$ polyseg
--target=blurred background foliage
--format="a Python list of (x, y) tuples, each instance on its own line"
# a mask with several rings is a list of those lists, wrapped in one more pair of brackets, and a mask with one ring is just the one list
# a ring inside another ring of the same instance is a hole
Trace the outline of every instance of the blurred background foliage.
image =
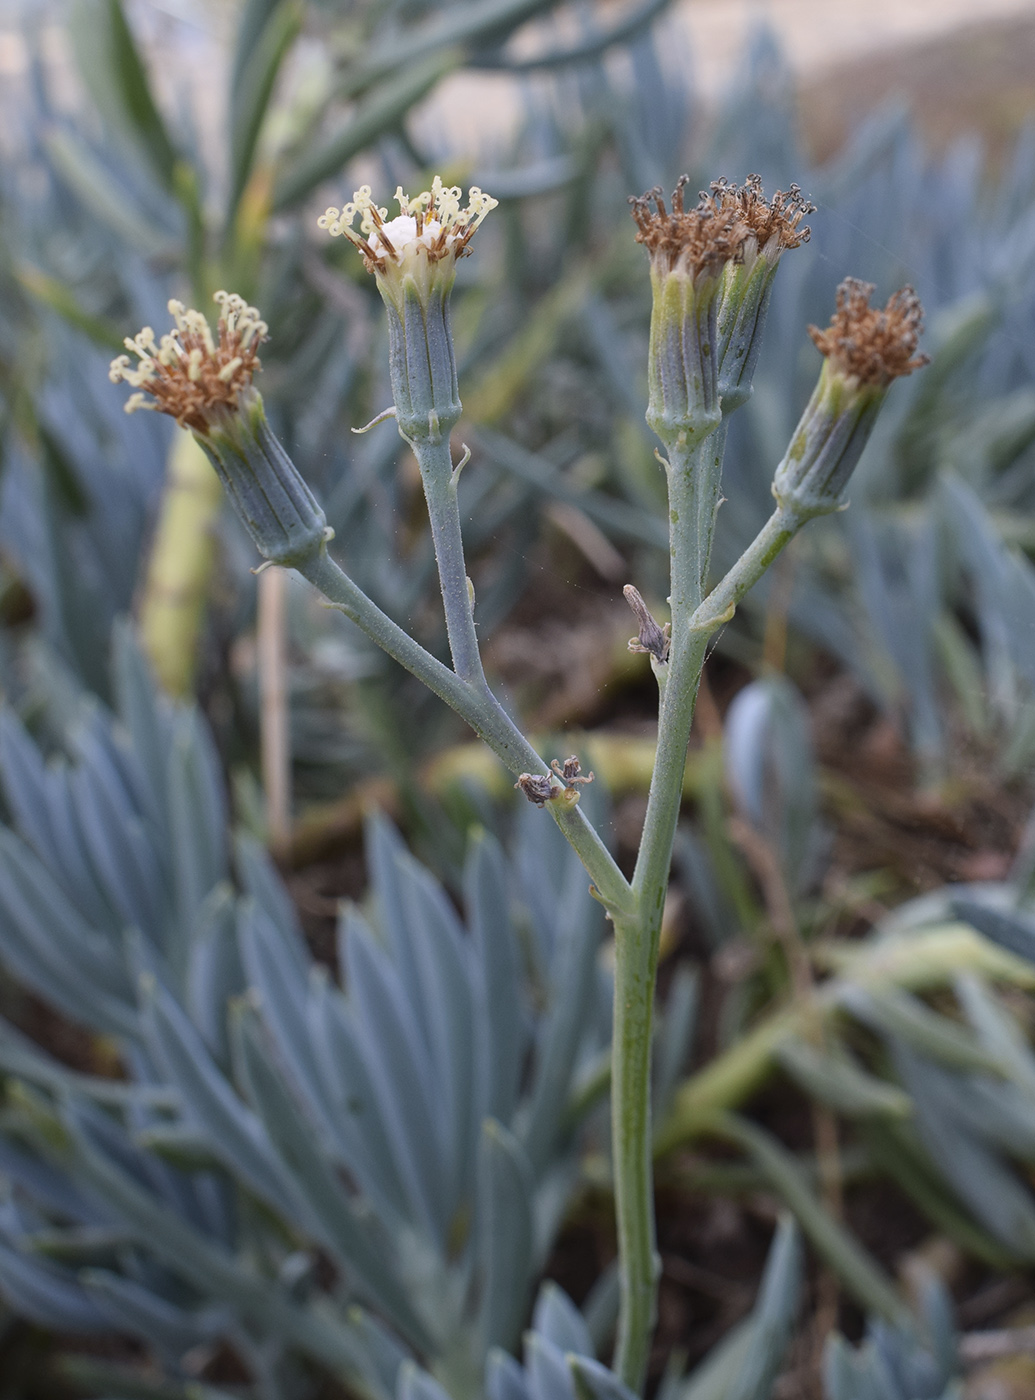
[[(477, 1390), (488, 1344), (515, 1345), (544, 1266), (585, 1308), (541, 1294), (523, 1364), (488, 1361), (492, 1400), (584, 1395), (590, 1370), (545, 1381), (549, 1348), (606, 1355), (610, 1242), (600, 1100), (606, 1085), (606, 963), (600, 927), (525, 910), (515, 927), (539, 927), (518, 1043), (523, 1104), (493, 1105), (500, 1133), (428, 1165), (407, 1138), (386, 1156), (436, 1173), (444, 1204), (389, 1200), (384, 1215), (428, 1267), (362, 1297), (396, 1332), (356, 1320), (333, 1268), (374, 1247), (306, 1198), (319, 1164), (282, 1161), (292, 1112), (334, 1119), (333, 1084), (311, 1100), (314, 1049), (295, 1034), (307, 995), (342, 1010), (356, 989), (322, 991), (274, 873), (254, 854), (230, 861), (230, 825), (267, 838), (259, 778), (260, 693), (252, 553), (188, 439), (152, 414), (125, 415), (105, 371), (124, 334), (163, 323), (170, 295), (206, 308), (220, 286), (254, 299), (272, 328), (261, 386), (272, 422), (322, 500), (348, 570), (382, 607), (441, 653), (445, 644), (415, 467), (390, 424), (353, 436), (389, 402), (381, 306), (354, 253), (319, 236), (314, 215), (358, 186), (421, 188), (433, 172), (500, 198), (454, 294), (463, 404), (465, 530), (490, 669), (538, 736), (565, 730), (611, 795), (599, 812), (621, 856), (635, 848), (651, 756), (651, 695), (619, 591), (630, 579), (663, 611), (667, 539), (660, 472), (643, 418), (650, 287), (625, 200), (656, 183), (761, 174), (768, 189), (797, 181), (817, 204), (811, 242), (783, 260), (752, 400), (732, 421), (715, 568), (731, 563), (768, 514), (770, 478), (818, 369), (805, 325), (825, 322), (843, 275), (916, 286), (928, 311), (930, 368), (899, 386), (855, 477), (850, 511), (813, 524), (718, 639), (691, 760), (668, 920), (657, 1090), (666, 1279), (656, 1372), (668, 1400), (815, 1393), (825, 1333), (872, 1316), (868, 1342), (830, 1347), (824, 1381), (832, 1400), (947, 1395), (961, 1364), (936, 1285), (925, 1286), (920, 1337), (906, 1307), (911, 1280), (934, 1267), (976, 1327), (1032, 1300), (1022, 1272), (1035, 1258), (1032, 1018), (1035, 706), (1035, 133), (1026, 129), (991, 173), (971, 139), (930, 156), (900, 109), (877, 111), (819, 168), (803, 150), (789, 71), (770, 34), (757, 31), (727, 92), (707, 109), (694, 97), (692, 56), (659, 0), (604, 7), (530, 0), (397, 4), (246, 0), (225, 67), (193, 48), (189, 28), (112, 0), (78, 0), (21, 14), (26, 66), (0, 96), (0, 679), (7, 702), (0, 888), (6, 1015), (48, 1052), (5, 1029), (0, 1285), (23, 1315), (2, 1320), (0, 1394), (178, 1395), (317, 1393), (312, 1367), (364, 1372), (371, 1393), (391, 1394), (405, 1345), (459, 1396)], [(362, 813), (385, 804), (428, 869), (416, 867), (384, 825), (368, 844), (373, 906), (388, 904), (394, 861), (444, 908), (471, 896), (471, 828), (503, 842), (496, 879), (560, 888), (567, 876), (514, 811), (508, 783), (431, 696), (289, 581), (287, 642), (294, 826), (277, 850), (317, 962), (336, 962), (336, 898), (367, 889), (358, 854)], [(536, 1220), (534, 1250), (487, 1260), (479, 1234), (443, 1240), (445, 1217), (494, 1209), (494, 1189)], [(777, 1200), (810, 1244), (806, 1318), (787, 1351), (801, 1261), (787, 1225), (751, 1314)], [(186, 1221), (247, 1261), (245, 1282), (211, 1262), (176, 1275)], [(587, 989), (562, 1036), (553, 995), (574, 960)], [(103, 1362), (52, 1339), (77, 1332), (134, 1337)], [(175, 709), (154, 695), (119, 620), (129, 615)], [(263, 1016), (238, 1002), (229, 1043), (226, 1003), (267, 980)], [(362, 1144), (319, 1141), (362, 1182)], [(289, 947), (283, 1006), (268, 965)], [(246, 1099), (229, 1145), (214, 1125)], [(248, 891), (281, 931), (252, 927)], [(377, 1097), (390, 1106), (405, 1089), (405, 1066)], [(126, 1195), (126, 1176), (148, 1184), (148, 1201)], [(409, 1008), (438, 1048), (428, 1010)], [(136, 1000), (141, 972), (161, 993)], [(732, 1248), (736, 1278), (713, 1267)]]

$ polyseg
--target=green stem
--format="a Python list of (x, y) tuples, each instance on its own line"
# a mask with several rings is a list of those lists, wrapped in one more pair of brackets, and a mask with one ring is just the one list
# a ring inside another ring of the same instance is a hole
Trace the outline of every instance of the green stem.
[(706, 482), (713, 459), (714, 442), (710, 435), (683, 455), (670, 452), (669, 479), (670, 518), (672, 523), (671, 590), (672, 635), (667, 680), (660, 705), (657, 750), (633, 886), (639, 909), (658, 932), (669, 875), (672, 845), (682, 797), (682, 782), (691, 725), (708, 637), (691, 629), (691, 619), (701, 602), (703, 562), (708, 556), (713, 518), (703, 529), (700, 518), (702, 482)]
[[(434, 657), (380, 609), (331, 558), (324, 548), (316, 556), (298, 565), (299, 570), (335, 608), (342, 612), (390, 656), (417, 677), (447, 704), (467, 720), (470, 709), (470, 688), (448, 667)], [(521, 761), (510, 752), (498, 755), (510, 770), (515, 772)]]
[[(411, 441), (421, 473), (429, 513), (454, 672), (465, 685), (468, 710), (447, 699), (514, 772), (549, 773), (547, 766), (510, 719), (488, 685), (482, 665), (465, 562), (458, 498), (458, 474), (453, 468), (448, 433), (438, 440), (421, 439)], [(629, 904), (630, 887), (598, 834), (577, 806), (577, 792), (569, 790), (547, 804), (552, 816), (590, 874), (600, 898), (610, 910), (621, 910)]]
[(620, 1312), (614, 1368), (633, 1393), (641, 1393), (646, 1374), (650, 1342), (656, 1318), (656, 1297), (659, 1272), (654, 1214), (650, 1106), (651, 1030), (658, 941), (654, 922), (641, 915), (615, 924), (615, 966), (611, 1092), (614, 1187), (619, 1256)]
[[(418, 461), (428, 507), (454, 671), (466, 685), (472, 714), (458, 710), (517, 775), (525, 771), (548, 774), (547, 766), (510, 719), (487, 684), (482, 665), (465, 562), (458, 498), (458, 474), (453, 468), (448, 433), (436, 441), (424, 438), (410, 442)], [(569, 790), (547, 804), (553, 817), (592, 877), (598, 893), (609, 910), (623, 909), (629, 902), (630, 887), (598, 834), (578, 808), (577, 792)], [(521, 757), (517, 767), (507, 761), (503, 749)]]
[(636, 917), (616, 923), (613, 1053), (612, 1125), (621, 1302), (615, 1369), (632, 1391), (642, 1391), (656, 1311), (657, 1273), (653, 1196), (650, 1107), (650, 1053), (655, 979), (661, 926), (694, 707), (708, 636), (691, 632), (690, 619), (701, 600), (702, 580), (710, 547), (717, 490), (710, 485), (717, 474), (713, 433), (691, 446), (670, 443), (668, 471), (671, 532), (671, 584), (672, 638), (667, 679), (661, 693), (657, 749), (639, 855), (633, 879)]
[(804, 523), (804, 518), (791, 507), (779, 504), (756, 538), (716, 587), (696, 609), (688, 625), (692, 632), (706, 637), (731, 619), (738, 603), (761, 577), (779, 554)]
[(455, 672), (462, 680), (483, 686), (485, 682), (466, 571), (458, 499), (458, 482), (453, 468), (448, 434), (435, 441), (426, 439), (410, 441), (418, 462), (427, 503), (445, 613), (448, 638)]
[(728, 414), (724, 411), (719, 426), (706, 440), (702, 447), (700, 480), (698, 490), (697, 523), (701, 595), (706, 587), (715, 527), (720, 500), (722, 469), (728, 431)]
[[(376, 606), (324, 551), (297, 567), (334, 607), (342, 612), (388, 654), (413, 674), (461, 716), (515, 776), (527, 771), (547, 775), (548, 767), (513, 722), (482, 680), (480, 684), (468, 683), (442, 664)], [(631, 907), (631, 888), (595, 829), (574, 802), (560, 799), (546, 803), (549, 811), (583, 863), (602, 902), (609, 911), (627, 914)]]

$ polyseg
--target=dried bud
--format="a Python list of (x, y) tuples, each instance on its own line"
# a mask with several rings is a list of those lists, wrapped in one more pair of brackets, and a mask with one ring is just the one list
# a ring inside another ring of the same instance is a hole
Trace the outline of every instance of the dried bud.
[(302, 477), (268, 426), (261, 397), (250, 381), (259, 366), (257, 350), (268, 331), (258, 312), (237, 296), (220, 291), (215, 298), (221, 309), (215, 337), (204, 315), (173, 300), (168, 305), (176, 326), (157, 343), (150, 327), (125, 344), (139, 357), (135, 368), (127, 354), (113, 360), (109, 376), (114, 383), (126, 381), (139, 391), (129, 398), (125, 410), (153, 409), (167, 414), (192, 431), (218, 473), (234, 506), (264, 557), (289, 568), (320, 551), (327, 535), (326, 518)]
[(697, 204), (689, 210), (685, 208), (685, 191), (690, 177), (683, 175), (672, 195), (672, 211), (667, 212), (661, 188), (657, 187), (639, 197), (631, 197), (629, 201), (637, 228), (636, 241), (643, 244), (650, 254), (652, 271), (661, 277), (678, 273), (697, 283), (715, 280), (729, 261), (739, 258), (748, 232), (738, 210), (731, 210), (705, 192), (701, 193)]
[(670, 648), (670, 625), (660, 626), (653, 617), (638, 590), (632, 585), (626, 585), (623, 591), (626, 600), (636, 616), (640, 626), (638, 637), (629, 640), (628, 646), (630, 651), (641, 654), (648, 654), (658, 663), (667, 662)]
[(811, 230), (801, 222), (815, 207), (804, 198), (799, 187), (793, 184), (786, 193), (778, 190), (770, 201), (766, 199), (759, 176), (749, 175), (742, 188), (720, 180), (712, 184), (712, 196), (718, 207), (727, 217), (739, 217), (747, 230), (739, 260), (725, 264), (717, 321), (718, 333), (719, 393), (723, 412), (727, 414), (747, 401), (750, 393), (776, 271), (783, 253), (808, 241)]
[(809, 335), (826, 358), (815, 390), (774, 478), (773, 492), (779, 503), (805, 518), (839, 509), (844, 503), (843, 492), (867, 442), (878, 413), (893, 380), (927, 364), (929, 358), (917, 352), (924, 314), (917, 295), (909, 286), (895, 293), (882, 311), (868, 305), (874, 286), (849, 277), (837, 289), (837, 310), (826, 332), (810, 326)]
[(580, 761), (575, 754), (564, 760), (563, 765), (556, 759), (552, 760), (550, 765), (553, 771), (562, 781), (567, 789), (571, 789), (593, 782), (596, 775), (592, 772), (582, 777)]
[(546, 802), (551, 800), (562, 791), (549, 775), (522, 773), (514, 786), (523, 793), (530, 802), (539, 807), (545, 806)]
[[(342, 209), (329, 208), (317, 223), (333, 236), (345, 236), (361, 250), (367, 269), (373, 274), (389, 313), (390, 365), (399, 430), (408, 439), (441, 440), (458, 421), (461, 410), (447, 303), (454, 280), (457, 259), (467, 255), (472, 235), (498, 202), (475, 187), (470, 188), (467, 207), (462, 209), (460, 187), (446, 188), (436, 176), (430, 189), (409, 200), (399, 187), (395, 195), (401, 213), (389, 221), (388, 210), (374, 204), (369, 186), (363, 186)], [(358, 214), (359, 229), (353, 227)]]
[(692, 209), (685, 209), (684, 193), (688, 178), (683, 176), (673, 194), (671, 212), (667, 211), (660, 187), (629, 201), (638, 230), (635, 238), (649, 251), (653, 296), (648, 373), (649, 390), (648, 423), (670, 449), (700, 440), (716, 427), (720, 418), (717, 379), (717, 302), (725, 266), (740, 259), (749, 230), (739, 212), (726, 209), (706, 192)]

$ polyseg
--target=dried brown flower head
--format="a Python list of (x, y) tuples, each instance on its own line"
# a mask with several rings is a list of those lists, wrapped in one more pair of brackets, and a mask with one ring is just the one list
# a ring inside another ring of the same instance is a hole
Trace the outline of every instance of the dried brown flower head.
[(685, 189), (689, 181), (687, 176), (682, 176), (673, 192), (671, 212), (667, 211), (661, 188), (656, 187), (639, 197), (631, 197), (629, 203), (638, 229), (636, 240), (647, 248), (654, 268), (661, 273), (680, 271), (694, 278), (702, 274), (716, 275), (726, 263), (739, 259), (750, 230), (739, 211), (718, 206), (709, 193), (702, 193), (696, 205), (689, 209), (685, 207)]
[(760, 176), (750, 173), (741, 188), (723, 179), (711, 182), (711, 198), (719, 214), (731, 219), (739, 219), (746, 227), (747, 235), (755, 240), (758, 250), (766, 249), (771, 243), (773, 254), (795, 248), (810, 239), (810, 228), (802, 225), (802, 219), (815, 210), (815, 206), (804, 197), (799, 186), (792, 184), (787, 192), (777, 190), (771, 200), (766, 200)]
[(835, 313), (826, 331), (811, 325), (807, 329), (813, 341), (832, 366), (862, 385), (885, 387), (895, 378), (906, 375), (930, 362), (928, 356), (916, 353), (923, 328), (923, 309), (914, 288), (907, 286), (894, 293), (883, 310), (868, 305), (875, 286), (849, 276), (838, 286)]
[(215, 338), (205, 316), (173, 299), (167, 304), (176, 326), (156, 344), (153, 329), (146, 327), (134, 338), (126, 338), (126, 346), (140, 358), (135, 368), (128, 354), (112, 360), (109, 377), (113, 383), (127, 382), (140, 392), (132, 394), (125, 406), (127, 413), (142, 409), (156, 410), (172, 416), (182, 426), (204, 434), (220, 409), (236, 409), (240, 393), (247, 388), (259, 367), (258, 348), (266, 338), (268, 329), (258, 312), (237, 295), (221, 291), (214, 296), (221, 309)]

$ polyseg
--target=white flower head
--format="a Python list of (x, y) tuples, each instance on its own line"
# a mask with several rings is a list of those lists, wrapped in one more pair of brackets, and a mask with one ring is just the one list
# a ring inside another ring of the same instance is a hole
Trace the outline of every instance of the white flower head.
[(437, 175), (430, 189), (408, 199), (400, 185), (395, 194), (400, 213), (389, 221), (387, 208), (376, 206), (369, 186), (363, 185), (341, 209), (330, 207), (318, 220), (318, 225), (334, 236), (346, 236), (362, 252), (367, 269), (376, 275), (383, 292), (387, 292), (409, 274), (420, 288), (428, 289), (435, 274), (451, 279), (456, 260), (468, 254), (471, 237), (498, 201), (474, 186), (469, 189), (467, 207), (461, 207), (462, 192), (459, 186), (445, 187)]

